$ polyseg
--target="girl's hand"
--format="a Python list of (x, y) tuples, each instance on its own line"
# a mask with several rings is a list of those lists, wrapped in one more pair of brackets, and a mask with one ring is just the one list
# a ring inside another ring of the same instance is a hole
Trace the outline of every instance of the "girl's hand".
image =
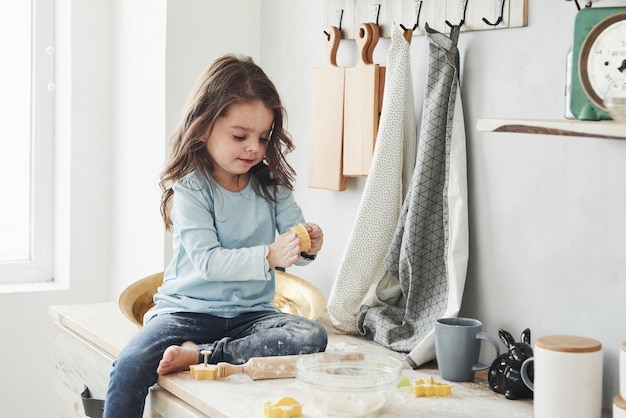
[(278, 236), (275, 242), (269, 245), (269, 251), (267, 258), (270, 267), (285, 267), (283, 268), (291, 267), (300, 257), (300, 242), (295, 233), (288, 232)]
[(304, 227), (306, 228), (310, 238), (311, 242), (311, 248), (305, 254), (311, 255), (315, 255), (321, 250), (323, 243), (323, 232), (321, 228), (317, 224), (311, 223), (303, 223)]
[[(299, 260), (301, 252), (300, 242), (295, 233), (288, 232), (277, 237), (274, 243), (269, 245), (269, 252), (267, 256), (268, 262), (270, 267), (282, 267), (286, 268), (290, 267)], [(317, 224), (309, 223), (302, 224), (307, 229), (311, 243), (311, 247), (306, 253), (310, 255), (315, 255), (320, 251), (323, 244), (323, 232)]]

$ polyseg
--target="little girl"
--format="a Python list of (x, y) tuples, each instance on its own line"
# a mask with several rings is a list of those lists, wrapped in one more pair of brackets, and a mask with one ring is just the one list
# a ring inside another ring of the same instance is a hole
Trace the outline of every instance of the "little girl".
[[(173, 234), (173, 258), (164, 274), (164, 281), (154, 299), (156, 304), (145, 316), (144, 325), (133, 337), (119, 355), (111, 374), (103, 416), (111, 418), (142, 417), (147, 392), (160, 375), (189, 369), (189, 365), (202, 362), (200, 350), (212, 350), (208, 363), (227, 362), (241, 365), (251, 357), (307, 354), (326, 350), (327, 339), (325, 328), (315, 321), (281, 312), (271, 304), (275, 290), (274, 268), (306, 264), (315, 258), (323, 243), (323, 233), (318, 225), (304, 222), (303, 215), (292, 194), (295, 172), (283, 157), (295, 147), (283, 125), (285, 112), (275, 87), (266, 75), (250, 58), (227, 55), (216, 60), (202, 76), (180, 125), (173, 134), (170, 160), (161, 176), (162, 199), (161, 212), (166, 226)], [(311, 248), (305, 253), (301, 252), (299, 239), (288, 228), (303, 222), (311, 238)]]

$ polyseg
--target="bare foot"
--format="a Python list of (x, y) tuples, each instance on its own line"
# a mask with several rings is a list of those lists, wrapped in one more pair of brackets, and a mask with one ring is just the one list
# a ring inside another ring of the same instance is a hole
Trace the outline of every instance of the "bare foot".
[(198, 363), (198, 346), (192, 342), (188, 341), (179, 346), (176, 345), (168, 347), (165, 351), (157, 369), (157, 374), (162, 375), (175, 372), (189, 370), (190, 365)]

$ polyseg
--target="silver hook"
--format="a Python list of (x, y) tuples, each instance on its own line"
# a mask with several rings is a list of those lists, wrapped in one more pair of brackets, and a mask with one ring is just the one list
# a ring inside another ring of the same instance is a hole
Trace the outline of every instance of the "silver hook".
[[(421, 10), (422, 5), (422, 1), (419, 1), (415, 0), (416, 6), (415, 4), (416, 14), (416, 18), (415, 23), (412, 29), (414, 32), (418, 27)], [(400, 27), (404, 30), (406, 31), (407, 29), (401, 24), (400, 23)]]
[[(464, 25), (468, 0), (461, 0), (461, 8), (462, 18), (457, 26), (461, 27)], [(451, 29), (454, 25), (447, 20), (445, 22)]]
[(377, 26), (379, 23), (379, 16), (380, 12), (381, 4), (374, 4), (374, 21)]
[(497, 19), (494, 23), (489, 22), (486, 18), (482, 17), (483, 22), (491, 26), (496, 26), (500, 24), (502, 22), (503, 18), (503, 12), (505, 0), (498, 0), (498, 4), (500, 8), (499, 15)]
[(343, 9), (339, 9), (335, 11), (337, 12), (336, 13), (338, 22), (337, 28), (338, 27), (341, 32), (342, 23), (343, 11)]
[[(337, 27), (339, 31), (340, 32), (341, 32), (341, 28), (343, 13), (343, 9), (337, 9), (336, 12), (338, 22)], [(331, 35), (330, 33), (325, 30), (323, 31), (329, 41), (330, 41)]]
[[(593, 6), (593, 0), (590, 0), (586, 3), (585, 8), (589, 8)], [(578, 0), (574, 0), (576, 6), (579, 11), (581, 10), (580, 4), (579, 4)], [(572, 0), (568, 0), (566, 1), (570, 1)]]

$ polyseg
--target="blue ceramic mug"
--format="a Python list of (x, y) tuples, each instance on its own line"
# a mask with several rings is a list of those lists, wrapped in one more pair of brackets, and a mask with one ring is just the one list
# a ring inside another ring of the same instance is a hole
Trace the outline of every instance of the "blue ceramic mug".
[[(449, 381), (463, 382), (473, 380), (475, 371), (489, 368), (491, 364), (500, 354), (500, 348), (498, 342), (492, 337), (483, 332), (481, 321), (471, 318), (440, 318), (435, 325), (435, 347), (438, 366), (442, 378)], [(485, 364), (479, 362), (482, 341), (489, 343), (494, 349), (495, 355), (491, 361)]]

